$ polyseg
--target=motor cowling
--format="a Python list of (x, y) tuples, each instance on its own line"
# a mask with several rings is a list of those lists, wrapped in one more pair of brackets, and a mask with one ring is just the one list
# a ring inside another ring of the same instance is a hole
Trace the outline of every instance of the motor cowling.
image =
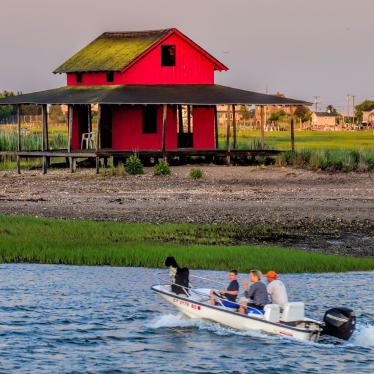
[(326, 311), (323, 321), (324, 321), (323, 334), (332, 336), (336, 337), (340, 339), (347, 340), (351, 337), (355, 329), (356, 323), (356, 317), (354, 311), (348, 308), (342, 307), (337, 308), (333, 308)]

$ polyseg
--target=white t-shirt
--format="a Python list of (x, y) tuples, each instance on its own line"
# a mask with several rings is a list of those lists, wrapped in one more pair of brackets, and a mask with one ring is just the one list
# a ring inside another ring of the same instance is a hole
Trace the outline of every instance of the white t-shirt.
[(274, 280), (267, 285), (267, 291), (270, 296), (272, 300), (272, 303), (277, 304), (283, 309), (284, 305), (288, 303), (288, 299), (287, 292), (285, 286), (282, 281), (278, 280)]

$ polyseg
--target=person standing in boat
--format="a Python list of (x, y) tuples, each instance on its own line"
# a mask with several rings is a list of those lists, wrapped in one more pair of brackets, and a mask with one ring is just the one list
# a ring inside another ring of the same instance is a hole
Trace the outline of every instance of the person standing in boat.
[[(213, 305), (222, 305), (230, 307), (237, 307), (237, 305), (231, 305), (231, 303), (235, 303), (237, 297), (239, 293), (239, 284), (237, 280), (237, 270), (231, 270), (228, 275), (228, 278), (230, 282), (226, 290), (219, 290), (218, 293), (214, 290), (210, 290), (210, 303)], [(215, 301), (215, 296), (219, 296), (220, 300), (224, 299), (228, 300), (228, 304), (225, 300), (219, 301)]]
[(263, 310), (264, 306), (270, 303), (266, 286), (261, 280), (262, 275), (259, 270), (251, 270), (249, 276), (252, 283), (248, 289), (248, 280), (244, 280), (243, 284), (245, 289), (244, 293), (245, 297), (240, 299), (240, 313), (246, 314), (247, 308), (254, 308), (261, 311)]
[(288, 302), (288, 297), (286, 288), (284, 284), (281, 280), (277, 279), (278, 278), (278, 274), (274, 271), (270, 270), (265, 275), (268, 281), (267, 290), (268, 293), (271, 298), (273, 304), (277, 304), (283, 309), (286, 303), (287, 305)]

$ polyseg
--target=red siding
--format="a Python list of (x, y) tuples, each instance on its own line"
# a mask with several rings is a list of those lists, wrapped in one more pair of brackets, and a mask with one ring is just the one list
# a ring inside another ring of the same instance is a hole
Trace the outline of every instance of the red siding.
[[(116, 72), (114, 78), (114, 82), (106, 82), (106, 72), (90, 73), (82, 73), (82, 83), (76, 83), (76, 74), (72, 73), (67, 74), (67, 85), (102, 85), (125, 84), (214, 84), (214, 65), (211, 61), (176, 34), (173, 34), (160, 45), (155, 48), (130, 67), (121, 72)], [(176, 45), (176, 66), (172, 67), (165, 67), (161, 66), (161, 45), (169, 45), (171, 44)]]
[[(113, 149), (120, 150), (131, 150), (162, 149), (162, 107), (160, 106), (158, 113), (157, 134), (143, 134), (142, 129), (142, 106), (118, 106), (113, 113), (112, 144)], [(169, 106), (167, 112), (166, 135), (166, 149), (177, 149), (177, 127), (176, 106)]]
[(193, 149), (206, 149), (215, 148), (215, 141), (214, 132), (215, 134), (214, 125), (214, 107), (205, 107), (201, 106), (199, 107), (193, 107)]

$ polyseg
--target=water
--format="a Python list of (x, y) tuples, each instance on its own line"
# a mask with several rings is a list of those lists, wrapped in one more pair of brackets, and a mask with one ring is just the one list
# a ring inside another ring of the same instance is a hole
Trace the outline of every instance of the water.
[[(338, 344), (333, 342), (316, 343), (300, 342), (282, 337), (236, 331), (211, 323), (182, 319), (175, 310), (150, 290), (150, 286), (157, 282), (157, 274), (166, 274), (164, 270), (132, 268), (84, 267), (45, 265), (11, 264), (0, 266), (0, 372), (42, 373), (103, 372), (130, 373), (180, 372), (187, 373), (239, 373), (243, 372), (286, 373), (341, 372), (374, 373), (374, 272), (314, 275), (284, 275), (283, 279), (288, 287), (291, 299), (307, 300), (307, 314), (312, 317), (320, 318), (329, 306), (350, 305), (356, 310), (358, 318), (358, 329), (350, 341)], [(200, 271), (195, 274), (226, 281), (226, 273)]]

